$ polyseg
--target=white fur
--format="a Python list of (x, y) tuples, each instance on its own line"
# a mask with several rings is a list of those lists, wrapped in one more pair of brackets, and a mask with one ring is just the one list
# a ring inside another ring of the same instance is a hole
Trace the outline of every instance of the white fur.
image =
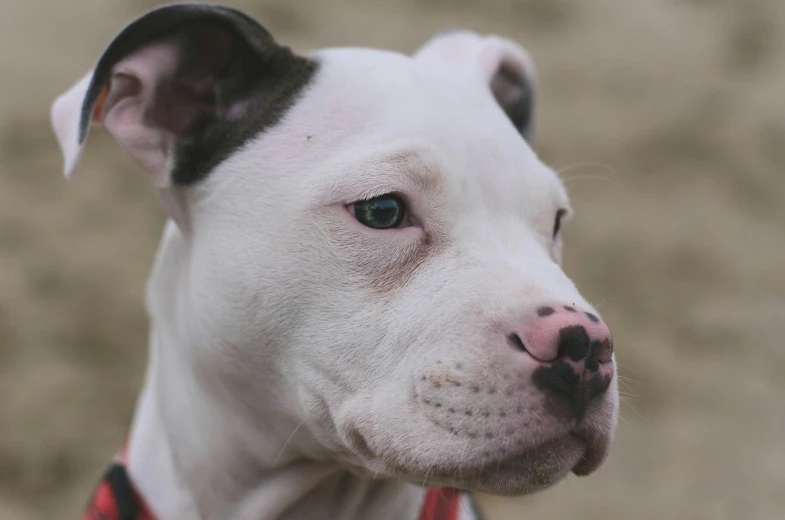
[(91, 70), (79, 81), (67, 91), (58, 97), (53, 104), (50, 113), (54, 130), (63, 155), (64, 163), (64, 174), (68, 179), (73, 175), (84, 150), (84, 144), (79, 142), (78, 136), (79, 132), (80, 115), (82, 103), (93, 75)]
[[(521, 47), (506, 40), (463, 33), (436, 38), (413, 57), (367, 49), (332, 49), (316, 53), (322, 65), (314, 82), (281, 122), (215, 168), (203, 182), (181, 194), (190, 226), (167, 225), (146, 293), (151, 322), (149, 367), (130, 437), (130, 474), (160, 519), (415, 519), (424, 493), (417, 484), (450, 485), (460, 476), (474, 489), (505, 494), (531, 493), (562, 478), (584, 453), (567, 439), (574, 428), (593, 433), (594, 444), (605, 450), (615, 427), (618, 400), (615, 381), (594, 412), (579, 425), (565, 423), (544, 411), (542, 396), (529, 380), (537, 363), (507, 345), (504, 331), (541, 304), (558, 300), (592, 311), (559, 266), (560, 242), (551, 238), (555, 212), (570, 206), (563, 186), (515, 130), (488, 90), (489, 73), (504, 59), (532, 76), (532, 64)], [(393, 191), (405, 197), (416, 225), (393, 231), (375, 231), (354, 221), (345, 206), (356, 200)], [(54, 120), (70, 174), (82, 149), (74, 144), (75, 95), (73, 90), (55, 104)], [(554, 439), (563, 439), (550, 456), (530, 465), (505, 467), (503, 460)], [(490, 439), (450, 435), (447, 426), (470, 432), (513, 432)], [(431, 238), (421, 262), (388, 279), (421, 250), (426, 234)], [(422, 399), (432, 395), (445, 403), (439, 409), (424, 405)], [(449, 407), (476, 411), (470, 416), (448, 412)], [(499, 461), (487, 471), (472, 469), (491, 460)], [(85, 90), (85, 78), (74, 90)]]

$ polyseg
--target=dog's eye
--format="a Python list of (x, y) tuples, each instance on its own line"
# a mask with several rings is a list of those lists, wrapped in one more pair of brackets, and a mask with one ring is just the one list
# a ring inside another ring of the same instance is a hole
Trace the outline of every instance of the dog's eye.
[(559, 232), (561, 228), (561, 222), (562, 218), (566, 215), (567, 211), (563, 209), (559, 209), (556, 214), (553, 231), (553, 238), (555, 239)]
[(398, 227), (402, 222), (406, 214), (406, 208), (402, 199), (395, 195), (389, 194), (358, 202), (353, 204), (355, 218), (362, 224), (369, 227), (377, 229), (390, 229)]

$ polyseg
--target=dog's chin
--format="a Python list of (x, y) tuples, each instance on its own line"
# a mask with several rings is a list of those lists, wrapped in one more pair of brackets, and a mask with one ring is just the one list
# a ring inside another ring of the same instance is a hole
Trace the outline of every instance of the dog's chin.
[(389, 472), (400, 478), (416, 484), (432, 487), (446, 486), (497, 495), (518, 496), (534, 493), (545, 489), (557, 483), (571, 472), (580, 476), (588, 475), (600, 466), (606, 455), (606, 444), (586, 438), (573, 432), (498, 460), (491, 460), (476, 464), (460, 464), (413, 468), (402, 466), (387, 468)]
[(569, 435), (542, 444), (518, 454), (507, 457), (501, 460), (491, 461), (479, 465), (454, 468), (454, 472), (436, 480), (435, 486), (449, 486), (492, 494), (513, 496), (529, 494), (548, 488), (564, 478), (580, 462), (586, 451), (585, 443), (579, 438)]

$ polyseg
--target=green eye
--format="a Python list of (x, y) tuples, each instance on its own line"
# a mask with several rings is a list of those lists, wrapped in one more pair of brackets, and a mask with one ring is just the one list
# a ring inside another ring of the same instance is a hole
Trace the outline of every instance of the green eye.
[(390, 194), (354, 203), (354, 214), (356, 219), (362, 224), (369, 227), (377, 229), (390, 229), (398, 227), (404, 219), (406, 212), (406, 208), (404, 202), (397, 196)]

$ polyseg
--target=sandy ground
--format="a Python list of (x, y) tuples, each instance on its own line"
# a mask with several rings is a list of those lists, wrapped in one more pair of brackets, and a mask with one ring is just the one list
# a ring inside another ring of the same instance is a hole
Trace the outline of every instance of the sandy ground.
[[(485, 0), (291, 1), (236, 0), (281, 39), (297, 49), (341, 45), (381, 46), (410, 52), (431, 35), (445, 28), (462, 27), (511, 36), (528, 46), (538, 65), (541, 79), (538, 150), (549, 163), (562, 170), (579, 216), (567, 228), (566, 268), (587, 297), (598, 304), (614, 330), (625, 398), (618, 438), (608, 463), (590, 479), (571, 478), (552, 490), (523, 500), (482, 499), (491, 519), (785, 519), (785, 154), (785, 3), (780, 0)], [(146, 318), (142, 303), (143, 286), (162, 224), (162, 213), (141, 174), (101, 132), (95, 132), (80, 174), (69, 185), (60, 177), (60, 156), (48, 125), (49, 102), (90, 67), (106, 43), (132, 17), (155, 3), (151, 1), (62, 0), (6, 1), (0, 7), (0, 446), (0, 519), (76, 518), (95, 481), (126, 434), (146, 359)]]

